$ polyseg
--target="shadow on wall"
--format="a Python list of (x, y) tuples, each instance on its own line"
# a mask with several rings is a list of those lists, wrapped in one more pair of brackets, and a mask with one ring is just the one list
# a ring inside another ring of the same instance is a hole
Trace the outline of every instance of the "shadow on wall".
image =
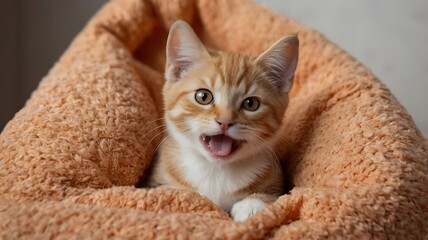
[(73, 38), (84, 26), (88, 19), (108, 0), (75, 0), (71, 1), (65, 0), (22, 0), (18, 1), (0, 1), (0, 32), (5, 34), (0, 34), (0, 131), (2, 131), (7, 122), (13, 118), (14, 114), (22, 108), (33, 90), (35, 90), (42, 77), (46, 75), (49, 70), (71, 42)]

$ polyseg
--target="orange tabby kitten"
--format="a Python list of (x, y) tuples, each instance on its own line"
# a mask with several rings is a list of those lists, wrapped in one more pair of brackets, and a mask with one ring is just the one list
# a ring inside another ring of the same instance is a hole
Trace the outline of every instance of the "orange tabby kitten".
[(207, 50), (188, 24), (182, 21), (176, 21), (170, 31), (166, 48), (167, 53), (166, 80), (163, 90), (167, 135), (160, 147), (159, 157), (154, 164), (153, 174), (149, 180), (150, 186), (161, 186), (194, 190), (207, 197), (230, 213), (235, 221), (244, 221), (267, 204), (275, 200), (283, 191), (283, 179), (279, 162), (273, 152), (274, 145), (279, 138), (278, 134), (284, 112), (288, 104), (288, 93), (291, 88), (298, 58), (298, 36), (290, 36), (283, 38), (256, 58), (230, 53)]

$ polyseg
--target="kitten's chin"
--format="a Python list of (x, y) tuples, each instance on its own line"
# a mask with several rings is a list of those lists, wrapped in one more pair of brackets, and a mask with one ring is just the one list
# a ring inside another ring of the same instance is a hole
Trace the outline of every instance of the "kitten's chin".
[(200, 136), (200, 140), (205, 149), (210, 155), (212, 157), (217, 159), (224, 160), (228, 159), (241, 148), (242, 144), (244, 144), (244, 141), (234, 139), (224, 134), (220, 134), (218, 135), (214, 135), (210, 136), (208, 135), (204, 135)]

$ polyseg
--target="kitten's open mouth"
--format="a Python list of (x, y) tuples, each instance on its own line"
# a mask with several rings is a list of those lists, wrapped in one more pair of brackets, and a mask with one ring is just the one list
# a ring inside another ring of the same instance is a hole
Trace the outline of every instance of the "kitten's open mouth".
[(199, 138), (204, 146), (214, 157), (221, 158), (225, 158), (231, 155), (238, 150), (243, 142), (238, 140), (236, 140), (228, 136), (223, 134), (218, 134), (220, 135), (215, 135), (211, 136), (203, 135)]

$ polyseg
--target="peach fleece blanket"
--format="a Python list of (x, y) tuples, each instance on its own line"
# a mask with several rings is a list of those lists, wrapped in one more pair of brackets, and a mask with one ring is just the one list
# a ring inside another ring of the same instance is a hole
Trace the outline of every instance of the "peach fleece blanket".
[[(386, 87), (358, 62), (317, 32), (249, 1), (243, 0), (172, 0), (116, 0), (108, 3), (96, 14), (42, 81), (25, 106), (7, 125), (0, 137), (0, 239), (33, 238), (107, 238), (112, 237), (133, 238), (262, 239), (378, 238), (421, 239), (428, 237), (428, 150), (423, 138), (411, 118)], [(283, 119), (286, 128), (282, 134), (287, 143), (277, 147), (289, 181), (293, 184), (292, 190), (244, 223), (233, 222), (226, 213), (207, 199), (193, 192), (164, 189), (141, 189), (133, 187), (145, 173), (159, 141), (158, 128), (162, 111), (160, 91), (162, 85), (167, 31), (175, 19), (183, 19), (190, 23), (208, 47), (256, 55), (286, 34), (298, 32), (301, 44), (300, 59), (289, 107)]]

